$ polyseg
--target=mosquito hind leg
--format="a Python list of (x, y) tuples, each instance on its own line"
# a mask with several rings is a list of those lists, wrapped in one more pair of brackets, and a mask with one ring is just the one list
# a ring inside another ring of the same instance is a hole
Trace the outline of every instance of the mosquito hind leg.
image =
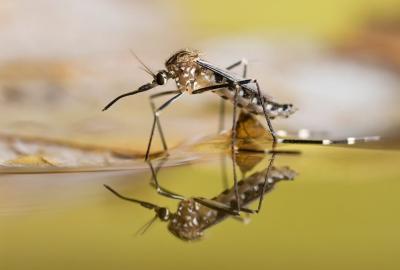
[(171, 104), (179, 98), (179, 97), (184, 93), (180, 92), (179, 93), (168, 100), (162, 105), (154, 111), (153, 115), (154, 117), (152, 126), (149, 140), (146, 153), (145, 159), (146, 161), (149, 160), (151, 146), (154, 135), (155, 128), (159, 117), (160, 112)]
[(276, 145), (277, 141), (276, 134), (273, 128), (270, 117), (268, 115), (264, 104), (264, 100), (262, 95), (261, 92), (260, 87), (256, 79), (254, 82), (256, 85), (258, 96), (258, 97), (260, 100), (261, 106), (263, 110), (264, 115), (267, 122), (267, 124), (273, 140), (273, 143), (272, 148), (274, 149)]
[[(223, 99), (220, 100), (219, 120), (219, 129), (218, 131), (220, 132), (224, 130), (225, 117), (225, 113), (226, 109), (225, 110), (226, 105), (226, 101)], [(247, 66), (248, 64), (246, 59), (242, 59), (238, 61), (231, 65), (226, 68), (228, 70), (230, 70), (242, 64), (243, 64), (243, 66), (242, 77), (245, 78), (247, 74)]]
[(233, 171), (234, 183), (235, 195), (237, 204), (236, 206), (238, 211), (240, 212), (240, 203), (239, 198), (238, 183), (236, 169), (236, 150), (235, 152), (236, 139), (237, 113), (238, 93), (239, 85), (235, 85), (235, 90), (234, 88), (235, 93), (234, 95), (233, 118), (231, 134), (231, 151), (232, 163)]

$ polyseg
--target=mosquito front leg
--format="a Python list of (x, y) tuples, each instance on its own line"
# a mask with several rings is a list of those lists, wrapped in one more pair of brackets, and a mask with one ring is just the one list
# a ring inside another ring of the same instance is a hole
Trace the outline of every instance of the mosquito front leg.
[[(155, 110), (156, 110), (154, 102), (154, 99), (168, 95), (181, 93), (180, 92), (179, 90), (175, 90), (171, 91), (167, 91), (151, 95), (150, 96), (150, 103), (152, 110), (153, 114), (155, 114)], [(168, 151), (168, 147), (166, 143), (165, 137), (161, 126), (160, 120), (157, 117), (156, 125), (157, 123), (157, 128), (159, 132), (163, 147), (164, 151)]]
[(179, 98), (183, 93), (181, 92), (179, 93), (167, 101), (157, 109), (156, 109), (154, 113), (154, 117), (152, 127), (150, 136), (146, 153), (145, 159), (146, 161), (149, 160), (150, 151), (153, 138), (156, 124), (158, 120), (160, 112), (168, 106)]

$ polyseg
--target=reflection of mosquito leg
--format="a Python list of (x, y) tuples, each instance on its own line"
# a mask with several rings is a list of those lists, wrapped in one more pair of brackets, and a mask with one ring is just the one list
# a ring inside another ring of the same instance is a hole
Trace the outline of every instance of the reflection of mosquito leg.
[[(181, 92), (178, 90), (175, 90), (171, 91), (167, 91), (151, 95), (150, 96), (150, 104), (154, 115), (156, 108), (155, 109), (154, 99), (155, 99), (159, 97), (166, 96), (166, 95), (177, 94)], [(159, 119), (157, 118), (156, 120), (157, 128), (159, 132), (161, 139), (164, 151), (167, 151), (168, 149), (164, 135), (162, 129)]]
[(108, 185), (104, 185), (104, 187), (110, 191), (116, 196), (124, 200), (132, 202), (137, 203), (149, 209), (155, 209), (159, 208), (158, 206), (148, 202), (143, 201), (133, 198), (127, 197), (119, 193), (113, 189), (109, 186)]
[(239, 198), (238, 183), (236, 171), (236, 153), (235, 151), (236, 137), (237, 113), (238, 93), (239, 86), (237, 84), (234, 89), (235, 93), (234, 95), (233, 114), (233, 120), (231, 134), (231, 152), (233, 171), (235, 194), (237, 204), (236, 206), (238, 211), (240, 211), (240, 203)]
[[(220, 102), (219, 122), (219, 129), (218, 131), (220, 132), (224, 130), (225, 114), (225, 105), (226, 101), (223, 99), (221, 99)], [(245, 78), (246, 78), (247, 72), (247, 60), (243, 59), (242, 59), (227, 67), (227, 68), (225, 69), (230, 70), (242, 64), (243, 64), (243, 72), (242, 77)]]
[(184, 197), (180, 195), (169, 191), (161, 187), (158, 182), (157, 175), (156, 171), (152, 165), (151, 161), (148, 161), (149, 166), (152, 174), (152, 178), (154, 182), (157, 192), (161, 195), (172, 199), (183, 200), (184, 198)]
[(265, 179), (263, 187), (261, 191), (259, 202), (257, 209), (255, 212), (258, 214), (261, 209), (264, 196), (264, 195), (266, 191), (267, 185), (269, 184), (270, 172), (272, 166), (275, 158), (276, 153), (273, 153), (270, 159), (266, 173)]
[(200, 204), (209, 208), (217, 211), (226, 213), (227, 214), (235, 216), (239, 216), (241, 212), (231, 206), (217, 201), (208, 199), (201, 197), (193, 197), (193, 200)]
[(163, 157), (157, 165), (155, 169), (155, 174), (157, 175), (159, 171), (163, 166), (168, 159), (168, 156), (164, 156), (166, 157)]
[(258, 82), (255, 79), (256, 88), (257, 86), (258, 97), (260, 100), (261, 105), (263, 110), (264, 115), (268, 125), (269, 130), (273, 139), (273, 144), (272, 148), (274, 149), (275, 148), (277, 139), (276, 138), (275, 132), (271, 123), (271, 121), (267, 113), (266, 109), (264, 105), (264, 100), (262, 95), (261, 92)]
[(150, 151), (151, 147), (152, 140), (154, 135), (155, 127), (158, 120), (159, 114), (159, 113), (169, 105), (178, 99), (178, 98), (184, 93), (180, 92), (179, 93), (167, 101), (157, 109), (155, 110), (154, 114), (154, 118), (150, 136), (147, 149), (146, 154), (145, 160), (149, 160)]
[(248, 224), (250, 221), (251, 220), (250, 215), (251, 214), (247, 213), (246, 214), (244, 217), (240, 216), (233, 216), (232, 218), (237, 221), (241, 222), (245, 224)]
[(225, 204), (217, 201), (215, 200), (208, 199), (201, 197), (193, 197), (194, 201), (195, 201), (209, 208), (235, 216), (239, 216), (240, 215), (240, 211), (251, 214), (255, 213), (255, 210), (253, 210), (246, 208), (242, 207), (239, 211), (230, 205)]
[[(166, 161), (168, 160), (168, 156), (164, 156), (166, 157), (163, 157), (157, 165), (155, 169), (154, 168), (154, 173), (157, 177), (157, 175), (159, 171), (163, 166)], [(155, 184), (157, 179), (154, 177), (153, 176), (153, 172), (150, 179), (150, 182), (151, 186), (156, 187), (157, 187), (156, 184)], [(152, 164), (149, 164), (150, 169), (152, 166), (153, 168)], [(147, 162), (150, 163), (150, 160)], [(155, 178), (156, 180), (154, 180)]]

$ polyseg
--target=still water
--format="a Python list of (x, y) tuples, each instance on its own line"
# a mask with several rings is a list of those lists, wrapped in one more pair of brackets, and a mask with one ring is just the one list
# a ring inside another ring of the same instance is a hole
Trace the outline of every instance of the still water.
[[(121, 200), (104, 188), (103, 184), (107, 184), (122, 194), (167, 208), (173, 213), (177, 212), (178, 201), (159, 195), (151, 184), (151, 171), (145, 162), (136, 168), (120, 171), (31, 174), (0, 174), (0, 269), (142, 269), (202, 269), (213, 268), (238, 269), (259, 268), (282, 269), (400, 269), (400, 196), (399, 151), (373, 150), (346, 147), (287, 146), (283, 150), (301, 150), (301, 155), (280, 154), (275, 157), (273, 169), (283, 168), (296, 172), (294, 179), (275, 182), (273, 190), (265, 194), (261, 212), (253, 215), (242, 214), (240, 218), (228, 217), (217, 224), (209, 226), (198, 240), (188, 242), (177, 237), (169, 231), (167, 222), (157, 220), (142, 236), (135, 233), (154, 216), (154, 212), (137, 204)], [(231, 156), (226, 156), (227, 182), (221, 167), (221, 155), (218, 151), (203, 158), (179, 164), (168, 162), (156, 173), (159, 184), (165, 189), (186, 197), (202, 197), (211, 199), (233, 185)], [(271, 155), (257, 156), (249, 154), (239, 157), (238, 179), (247, 178), (266, 169)], [(245, 207), (256, 209), (259, 201), (255, 200)]]

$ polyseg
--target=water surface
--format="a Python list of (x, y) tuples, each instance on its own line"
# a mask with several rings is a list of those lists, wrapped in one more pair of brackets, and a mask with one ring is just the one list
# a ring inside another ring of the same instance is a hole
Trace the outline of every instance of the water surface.
[[(302, 155), (277, 155), (274, 166), (288, 166), (299, 174), (293, 181), (284, 181), (277, 183), (274, 190), (265, 196), (261, 214), (248, 216), (242, 215), (249, 223), (230, 218), (206, 230), (201, 240), (190, 242), (183, 241), (168, 232), (166, 223), (157, 220), (144, 235), (138, 236), (134, 233), (154, 216), (153, 212), (138, 205), (118, 199), (104, 188), (102, 184), (107, 184), (124, 194), (175, 210), (178, 202), (158, 195), (150, 184), (151, 175), (145, 164), (139, 169), (110, 172), (93, 172), (46, 174), (0, 174), (0, 258), (1, 269), (54, 269), (93, 268), (102, 269), (133, 268), (145, 265), (153, 269), (190, 269), (219, 268), (242, 269), (246, 267), (266, 267), (274, 269), (308, 269), (312, 268), (335, 269), (397, 269), (400, 265), (400, 231), (399, 204), (400, 176), (397, 167), (400, 156), (400, 151), (367, 150), (362, 149), (301, 146), (291, 146), (284, 149), (301, 150)], [(188, 197), (197, 196), (211, 198), (222, 192), (226, 184), (221, 180), (220, 154), (211, 155), (204, 161), (160, 169), (158, 176), (159, 182), (167, 189)], [(265, 156), (248, 174), (266, 168), (269, 156)], [(233, 185), (229, 159), (227, 163), (229, 184)], [(254, 203), (248, 207), (255, 208), (258, 203)]]

